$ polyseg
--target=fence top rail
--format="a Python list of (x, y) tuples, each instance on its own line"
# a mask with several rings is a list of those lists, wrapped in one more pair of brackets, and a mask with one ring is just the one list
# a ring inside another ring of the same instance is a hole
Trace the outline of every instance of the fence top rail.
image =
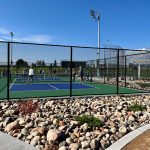
[(93, 49), (97, 49), (98, 51), (98, 49), (103, 50), (113, 50), (117, 51), (115, 50), (128, 51), (136, 51), (147, 52), (145, 51), (149, 52), (148, 48), (147, 50), (138, 49), (134, 49), (122, 48), (109, 48), (103, 47), (99, 48), (97, 47), (83, 46), (69, 45), (65, 45), (51, 44), (46, 44), (38, 43), (24, 42), (9, 41), (0, 41), (2, 43), (12, 43), (16, 44), (14, 43), (19, 44), (27, 44), (36, 45), (51, 46), (55, 46), (66, 47), (81, 48)]

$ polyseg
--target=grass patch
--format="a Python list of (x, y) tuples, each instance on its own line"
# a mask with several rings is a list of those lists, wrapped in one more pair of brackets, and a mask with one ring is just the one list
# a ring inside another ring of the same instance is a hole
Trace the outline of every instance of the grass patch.
[(128, 111), (135, 111), (133, 112), (138, 111), (143, 111), (146, 107), (142, 105), (140, 105), (136, 103), (132, 105), (131, 104), (128, 108)]
[(76, 116), (75, 119), (77, 122), (78, 120), (80, 124), (82, 124), (87, 123), (89, 127), (101, 127), (103, 124), (101, 120), (92, 116), (84, 115), (80, 116)]

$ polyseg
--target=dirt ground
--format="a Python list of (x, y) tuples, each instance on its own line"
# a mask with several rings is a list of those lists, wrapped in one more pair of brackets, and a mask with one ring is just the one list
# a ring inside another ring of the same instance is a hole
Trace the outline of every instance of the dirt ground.
[(150, 130), (148, 130), (146, 131), (134, 139), (124, 147), (120, 150), (150, 150)]

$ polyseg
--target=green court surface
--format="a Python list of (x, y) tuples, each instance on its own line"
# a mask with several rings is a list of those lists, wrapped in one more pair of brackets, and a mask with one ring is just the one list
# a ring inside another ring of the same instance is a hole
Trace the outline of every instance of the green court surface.
[[(85, 96), (92, 95), (107, 95), (116, 94), (117, 92), (117, 86), (113, 85), (104, 84), (89, 82), (84, 82), (83, 85), (86, 85), (92, 87), (90, 88), (86, 88), (72, 89), (72, 96), (80, 96), (87, 95)], [(10, 99), (20, 99), (24, 98), (41, 97), (59, 97), (70, 96), (70, 89), (66, 89), (52, 90), (45, 90), (41, 89), (43, 90), (39, 90), (21, 91), (10, 91)], [(136, 89), (129, 88), (123, 87), (119, 87), (119, 94), (127, 94), (142, 93), (146, 93), (146, 91), (144, 91)], [(6, 99), (7, 95), (7, 88), (6, 79), (4, 80), (5, 79), (1, 80), (0, 81), (1, 84), (3, 81), (3, 88), (0, 88), (1, 89), (0, 94), (0, 99)], [(61, 84), (60, 82), (57, 83)], [(80, 82), (75, 82), (78, 83)], [(69, 85), (69, 82), (68, 83)]]

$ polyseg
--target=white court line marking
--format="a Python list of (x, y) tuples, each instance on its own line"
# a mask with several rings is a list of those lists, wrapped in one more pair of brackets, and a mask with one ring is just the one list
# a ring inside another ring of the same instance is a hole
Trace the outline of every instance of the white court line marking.
[(50, 84), (47, 84), (57, 90), (60, 90), (54, 86)]
[(15, 79), (13, 83), (10, 85), (9, 90), (10, 90), (12, 86), (13, 86), (15, 81), (17, 80)]

